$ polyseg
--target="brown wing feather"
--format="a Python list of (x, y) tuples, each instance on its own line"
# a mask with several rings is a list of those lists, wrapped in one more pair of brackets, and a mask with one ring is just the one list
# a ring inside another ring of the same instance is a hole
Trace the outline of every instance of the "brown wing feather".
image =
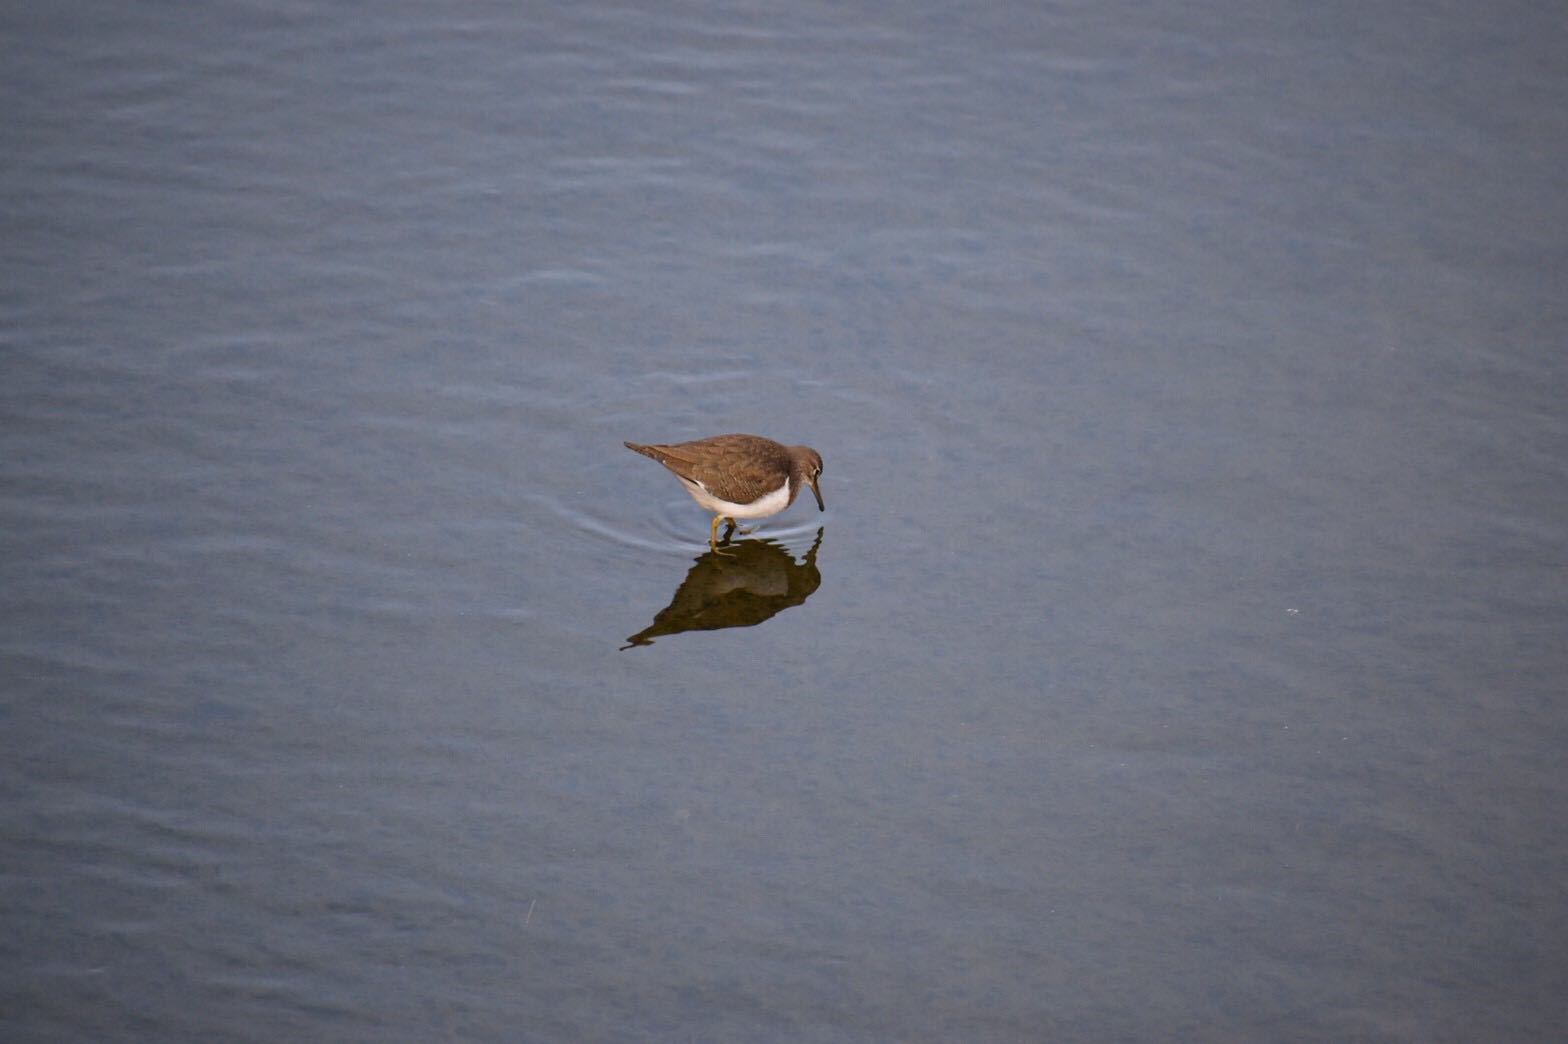
[(714, 495), (738, 504), (750, 503), (774, 490), (790, 475), (791, 459), (788, 450), (778, 442), (755, 435), (731, 434), (676, 444), (643, 445), (626, 442), (628, 448), (658, 461), (679, 477), (699, 483)]

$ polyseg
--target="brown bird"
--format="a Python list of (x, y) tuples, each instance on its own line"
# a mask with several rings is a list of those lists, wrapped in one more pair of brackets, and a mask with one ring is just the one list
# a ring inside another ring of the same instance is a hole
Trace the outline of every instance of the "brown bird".
[(806, 446), (785, 446), (767, 438), (746, 434), (727, 434), (677, 444), (647, 445), (625, 442), (626, 447), (655, 460), (671, 470), (697, 503), (715, 514), (710, 529), (710, 548), (717, 550), (717, 532), (721, 521), (765, 518), (781, 512), (794, 502), (803, 484), (810, 487), (821, 510), (826, 511), (818, 481), (824, 464), (818, 452)]

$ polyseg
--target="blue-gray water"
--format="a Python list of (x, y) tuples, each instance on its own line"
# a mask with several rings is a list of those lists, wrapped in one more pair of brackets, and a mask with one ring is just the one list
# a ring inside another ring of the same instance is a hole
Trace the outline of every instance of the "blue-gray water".
[[(0, 17), (0, 897), (0, 1032), (7, 1040), (1488, 1041), (1550, 1039), (1568, 1016), (1568, 119), (1568, 23), (1554, 5), (1206, 3), (589, 5), (224, 3), (13, 5)], [(709, 521), (668, 474), (620, 445), (751, 430), (821, 451), (826, 514), (807, 499), (765, 525), (755, 557), (701, 562)], [(688, 630), (663, 625), (739, 592), (750, 626)]]

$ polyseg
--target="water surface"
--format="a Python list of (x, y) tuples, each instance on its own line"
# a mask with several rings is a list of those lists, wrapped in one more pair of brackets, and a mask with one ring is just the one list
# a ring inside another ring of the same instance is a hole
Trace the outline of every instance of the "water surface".
[[(1135, 4), (949, 5), (378, 5), (373, 14), (311, 3), (36, 7), (4, 14), (0, 133), (0, 839), (0, 1027), (14, 1040), (1543, 1040), (1567, 1017), (1568, 475), (1564, 23), (1544, 8), (1210, 3), (1164, 10)], [(808, 501), (768, 522), (737, 563), (705, 561), (708, 520), (670, 477), (621, 446), (750, 430), (821, 451), (826, 514)]]

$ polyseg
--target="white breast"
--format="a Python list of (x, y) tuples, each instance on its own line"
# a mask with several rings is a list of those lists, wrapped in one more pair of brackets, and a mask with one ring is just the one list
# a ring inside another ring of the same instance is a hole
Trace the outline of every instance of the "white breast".
[(783, 510), (789, 503), (789, 486), (787, 481), (777, 489), (749, 504), (737, 504), (723, 500), (710, 494), (701, 484), (683, 478), (679, 479), (697, 503), (713, 513), (739, 519), (753, 519), (771, 516)]

